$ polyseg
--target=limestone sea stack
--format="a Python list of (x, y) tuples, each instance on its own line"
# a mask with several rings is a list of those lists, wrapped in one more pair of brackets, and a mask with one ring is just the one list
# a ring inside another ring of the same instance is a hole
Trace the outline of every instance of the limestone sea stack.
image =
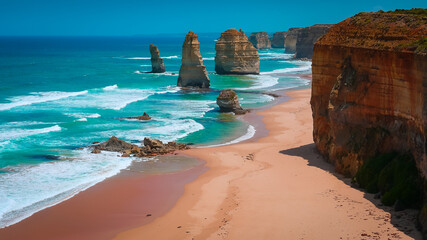
[(200, 51), (200, 44), (198, 40), (198, 36), (191, 31), (186, 35), (183, 45), (182, 54), (182, 64), (179, 72), (179, 76), (177, 84), (178, 86), (183, 87), (209, 88), (210, 84), (210, 81), (207, 73), (206, 66), (203, 65), (203, 60)]
[(253, 45), (255, 48), (260, 49), (270, 49), (271, 47), (271, 43), (267, 32), (254, 32), (256, 33), (252, 33), (249, 37), (249, 40)]
[(245, 110), (240, 106), (237, 94), (233, 90), (229, 89), (220, 92), (219, 96), (217, 98), (217, 104), (222, 112), (233, 112), (236, 114), (243, 114), (247, 112), (247, 110)]
[(312, 26), (304, 28), (298, 30), (296, 45), (296, 53), (295, 58), (306, 58), (311, 59), (313, 55), (313, 48), (316, 41), (322, 36), (327, 33), (332, 25), (330, 24), (317, 24)]
[(242, 30), (238, 31), (235, 29), (229, 29), (221, 34), (221, 36), (218, 40), (215, 47), (216, 51), (215, 64), (215, 69), (216, 73), (221, 74), (259, 74), (259, 64), (260, 64), (258, 52), (256, 48), (249, 41), (247, 37)]
[[(313, 136), (317, 149), (329, 161), (334, 164), (338, 171), (352, 177), (370, 193), (380, 193), (382, 202), (386, 205), (403, 204), (408, 207), (422, 207), (420, 221), (425, 230), (427, 225), (427, 188), (421, 184), (426, 182), (427, 171), (426, 142), (427, 125), (427, 9), (415, 9), (411, 10), (397, 10), (393, 12), (360, 13), (335, 25), (315, 43), (312, 65), (312, 92), (311, 105), (313, 113)], [(422, 191), (424, 199), (422, 204), (417, 191)]]
[(302, 28), (289, 28), (288, 32), (285, 39), (285, 52), (288, 53), (295, 53), (296, 51), (296, 44), (298, 35), (298, 31)]
[(149, 46), (151, 57), (152, 69), (151, 73), (164, 73), (165, 71), (165, 66), (163, 60), (160, 56), (159, 50), (158, 49), (155, 45), (151, 44), (150, 43), (150, 48)]
[(271, 47), (274, 48), (284, 48), (285, 46), (285, 41), (287, 33), (287, 31), (283, 31), (281, 32), (277, 32), (273, 34), (273, 37), (271, 41)]

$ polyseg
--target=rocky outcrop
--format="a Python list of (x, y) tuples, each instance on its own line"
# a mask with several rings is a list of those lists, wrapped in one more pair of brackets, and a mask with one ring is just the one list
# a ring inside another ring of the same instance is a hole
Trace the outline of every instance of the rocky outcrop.
[(229, 29), (221, 34), (221, 36), (218, 40), (215, 47), (216, 51), (215, 64), (215, 69), (216, 73), (221, 74), (259, 74), (259, 57), (257, 49), (250, 43), (247, 37), (242, 30), (238, 31), (235, 29)]
[[(318, 40), (315, 45), (312, 66), (313, 75), (311, 104), (313, 113), (313, 137), (317, 148), (326, 159), (335, 165), (336, 170), (348, 176), (356, 176), (358, 183), (371, 182), (365, 186), (369, 192), (381, 191), (383, 204), (392, 204), (401, 201), (399, 197), (406, 198), (413, 193), (401, 191), (406, 188), (406, 179), (412, 179), (417, 182), (417, 171), (425, 181), (427, 174), (426, 147), (427, 119), (427, 38), (427, 11), (407, 11), (401, 10), (396, 12), (360, 13), (337, 24), (330, 28), (329, 32)], [(396, 176), (410, 167), (412, 163), (416, 166), (415, 174), (397, 178)], [(400, 184), (400, 189), (393, 192), (380, 188), (386, 184)], [(421, 214), (421, 224), (427, 226), (427, 205), (425, 202)], [(406, 155), (405, 158), (391, 158), (384, 154)], [(377, 171), (380, 164), (387, 166), (376, 175), (371, 173)], [(412, 185), (413, 189), (426, 192), (422, 187)], [(378, 159), (378, 163), (370, 164)], [(362, 175), (361, 172), (371, 172)], [(415, 202), (420, 199), (415, 197)]]
[(297, 40), (298, 32), (301, 28), (289, 28), (285, 40), (285, 52), (288, 53), (295, 53), (296, 51), (296, 44)]
[(237, 94), (233, 90), (229, 89), (220, 92), (219, 96), (217, 98), (217, 104), (220, 108), (220, 111), (225, 112), (233, 112), (236, 114), (244, 114), (249, 111), (243, 109), (240, 105), (239, 102)]
[(152, 118), (145, 112), (144, 111), (143, 115), (135, 117), (127, 117), (124, 119), (135, 119), (143, 121), (149, 120)]
[(282, 31), (284, 32), (277, 32), (273, 34), (273, 37), (271, 41), (271, 47), (274, 48), (284, 48), (285, 46), (285, 41), (287, 33), (287, 31)]
[(144, 146), (142, 147), (132, 144), (126, 142), (113, 136), (105, 142), (94, 146), (92, 153), (100, 153), (102, 149), (102, 151), (109, 151), (122, 153), (122, 157), (128, 157), (132, 156), (137, 157), (144, 157), (160, 155), (172, 153), (177, 150), (190, 149), (186, 144), (173, 142), (169, 142), (166, 144), (164, 144), (159, 140), (147, 138), (144, 138)]
[(158, 49), (155, 45), (151, 44), (150, 43), (150, 48), (149, 46), (151, 56), (152, 70), (150, 73), (164, 73), (165, 71), (165, 66), (163, 60), (160, 56), (159, 50)]
[(179, 72), (179, 76), (177, 84), (178, 86), (183, 87), (209, 88), (210, 84), (210, 81), (207, 73), (206, 66), (203, 65), (203, 61), (200, 52), (200, 44), (198, 40), (198, 36), (194, 33), (190, 31), (186, 36), (183, 44), (182, 55), (182, 64)]
[(249, 37), (249, 40), (253, 45), (255, 48), (260, 49), (270, 49), (271, 47), (271, 43), (267, 32), (254, 32), (256, 33), (252, 33)]
[(300, 29), (297, 32), (296, 50), (296, 54), (295, 58), (306, 58), (311, 59), (313, 55), (313, 48), (316, 41), (322, 36), (327, 33), (332, 24), (317, 24), (312, 26)]

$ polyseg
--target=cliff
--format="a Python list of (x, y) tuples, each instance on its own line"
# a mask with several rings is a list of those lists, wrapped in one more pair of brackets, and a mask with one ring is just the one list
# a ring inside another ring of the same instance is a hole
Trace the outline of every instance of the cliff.
[(273, 34), (273, 37), (271, 41), (271, 47), (274, 48), (284, 48), (285, 46), (285, 41), (287, 33), (287, 31), (282, 31), (284, 32), (277, 32)]
[(151, 44), (149, 48), (151, 56), (152, 69), (151, 73), (164, 73), (165, 71), (165, 66), (163, 60), (160, 56), (159, 50), (158, 49), (155, 45)]
[[(422, 14), (412, 14), (419, 11), (401, 11), (396, 12), (360, 13), (331, 27), (328, 33), (319, 39), (314, 46), (312, 66), (313, 75), (311, 104), (313, 113), (313, 136), (317, 149), (335, 166), (337, 171), (349, 176), (356, 176), (355, 180), (369, 192), (381, 192), (383, 204), (391, 205), (403, 202), (408, 207), (420, 207), (418, 193), (423, 191), (417, 175), (424, 179), (427, 175), (426, 147), (427, 111), (427, 10)], [(424, 207), (421, 216), (422, 226), (427, 224), (427, 207)], [(415, 170), (410, 170), (413, 163)]]
[(221, 36), (218, 40), (215, 47), (216, 51), (215, 64), (215, 69), (216, 73), (221, 74), (259, 74), (259, 57), (257, 49), (250, 43), (247, 37), (242, 30), (238, 31), (235, 29), (229, 29), (221, 34)]
[(200, 44), (198, 40), (198, 36), (194, 33), (190, 31), (186, 36), (183, 44), (182, 55), (182, 64), (179, 72), (179, 76), (178, 80), (177, 85), (181, 87), (188, 87), (209, 88), (210, 84), (210, 81), (207, 73), (206, 66), (203, 65), (203, 61), (200, 52)]
[(289, 28), (288, 32), (285, 39), (285, 52), (288, 53), (295, 53), (296, 51), (296, 45), (298, 33), (298, 31), (303, 28)]
[(330, 24), (317, 24), (312, 26), (300, 29), (297, 31), (296, 50), (296, 58), (307, 58), (311, 59), (313, 55), (313, 48), (316, 41), (327, 32), (332, 25)]
[(271, 43), (267, 32), (254, 32), (256, 33), (251, 33), (250, 37), (249, 35), (249, 40), (253, 45), (255, 48), (260, 49), (270, 49), (271, 47)]

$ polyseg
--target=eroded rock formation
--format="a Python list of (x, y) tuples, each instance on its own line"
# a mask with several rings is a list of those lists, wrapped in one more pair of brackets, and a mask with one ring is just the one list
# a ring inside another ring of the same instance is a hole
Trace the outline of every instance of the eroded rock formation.
[(285, 40), (285, 52), (288, 53), (295, 53), (296, 51), (296, 44), (297, 40), (298, 32), (301, 28), (289, 28)]
[(287, 33), (287, 31), (282, 31), (284, 32), (277, 32), (273, 34), (273, 37), (271, 41), (271, 47), (274, 48), (284, 48), (285, 46), (285, 41)]
[(100, 153), (102, 149), (102, 151), (109, 151), (122, 153), (121, 157), (131, 157), (129, 156), (142, 157), (161, 155), (171, 153), (177, 150), (190, 149), (187, 145), (183, 143), (169, 142), (166, 144), (164, 144), (159, 140), (147, 138), (144, 138), (144, 146), (142, 147), (126, 142), (113, 136), (107, 141), (94, 146), (92, 153)]
[(207, 73), (206, 66), (203, 65), (203, 61), (200, 52), (200, 44), (198, 40), (198, 36), (194, 33), (190, 31), (186, 36), (183, 44), (182, 55), (182, 64), (179, 72), (179, 76), (177, 84), (178, 86), (183, 87), (209, 88), (210, 84), (210, 81)]
[(312, 26), (300, 29), (297, 31), (296, 50), (296, 54), (295, 58), (306, 58), (311, 59), (313, 55), (313, 48), (316, 41), (322, 36), (327, 33), (329, 29), (332, 25), (330, 24), (317, 24)]
[(237, 94), (233, 90), (229, 89), (220, 92), (219, 96), (217, 98), (217, 104), (220, 108), (221, 111), (226, 112), (233, 112), (236, 114), (243, 114), (249, 111), (245, 110), (240, 106)]
[(127, 117), (124, 119), (135, 119), (143, 121), (149, 120), (152, 118), (145, 112), (144, 111), (143, 115), (135, 117)]
[(215, 47), (216, 51), (215, 64), (215, 69), (216, 73), (221, 74), (259, 74), (259, 57), (257, 49), (250, 43), (247, 37), (242, 30), (238, 31), (235, 29), (229, 29), (221, 34), (221, 36), (218, 40)]
[(255, 48), (260, 49), (270, 49), (271, 47), (271, 43), (267, 32), (254, 32), (256, 33), (252, 33), (249, 37), (249, 40), (253, 45)]
[(165, 71), (165, 66), (163, 60), (160, 56), (160, 53), (158, 49), (155, 45), (151, 44), (150, 43), (150, 48), (149, 46), (151, 57), (152, 69), (151, 73), (164, 73)]

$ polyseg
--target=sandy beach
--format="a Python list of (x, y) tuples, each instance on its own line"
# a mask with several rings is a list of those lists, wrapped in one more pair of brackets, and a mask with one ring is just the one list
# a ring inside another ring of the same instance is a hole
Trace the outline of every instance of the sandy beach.
[[(310, 89), (287, 91), (286, 96), (279, 98), (277, 105), (248, 114), (244, 118), (257, 128), (255, 138), (237, 144), (208, 148), (195, 148), (179, 153), (171, 158), (191, 156), (193, 160), (185, 159), (136, 165), (116, 176), (100, 183), (68, 200), (39, 212), (16, 224), (0, 230), (0, 239), (115, 239), (119, 240), (138, 239), (403, 239), (422, 238), (415, 228), (416, 211), (408, 210), (396, 213), (389, 207), (382, 207), (379, 200), (372, 195), (351, 187), (350, 181), (335, 173), (333, 167), (316, 152), (312, 138), (312, 121), (310, 105)], [(168, 164), (170, 172), (161, 172)], [(148, 173), (138, 172), (148, 168)]]
[(310, 105), (310, 89), (286, 92), (292, 99), (256, 114), (261, 115), (269, 136), (252, 141), (214, 148), (193, 149), (184, 153), (205, 160), (209, 170), (190, 183), (186, 185), (184, 194), (170, 211), (148, 224), (119, 234), (115, 240), (134, 239), (413, 239), (420, 239), (421, 235), (415, 228), (416, 212), (411, 210), (395, 213), (391, 208), (380, 206), (380, 202), (372, 196), (350, 186), (350, 180), (335, 174), (333, 167), (322, 159), (316, 152), (312, 138), (312, 121)]

